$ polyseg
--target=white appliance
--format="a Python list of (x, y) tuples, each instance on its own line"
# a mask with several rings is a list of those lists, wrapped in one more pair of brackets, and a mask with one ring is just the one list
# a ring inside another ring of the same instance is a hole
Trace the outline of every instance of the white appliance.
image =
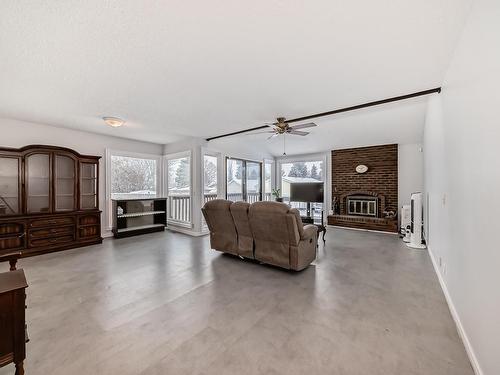
[(409, 205), (403, 205), (401, 208), (401, 223), (400, 232), (404, 242), (410, 242), (411, 230), (410, 232), (411, 226), (411, 206)]
[(418, 249), (425, 249), (426, 247), (422, 242), (422, 234), (423, 216), (422, 193), (418, 192), (411, 195), (410, 213), (410, 242), (406, 244), (408, 247)]

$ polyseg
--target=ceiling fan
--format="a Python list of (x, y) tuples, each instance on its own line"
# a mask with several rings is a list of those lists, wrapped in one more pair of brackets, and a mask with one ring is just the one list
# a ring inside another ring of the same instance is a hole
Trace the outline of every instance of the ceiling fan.
[(263, 132), (252, 133), (248, 133), (249, 135), (258, 134), (267, 134), (271, 133), (272, 135), (267, 138), (270, 139), (275, 137), (279, 135), (283, 135), (287, 134), (294, 135), (305, 136), (309, 134), (309, 132), (298, 130), (300, 129), (304, 129), (313, 127), (318, 126), (314, 123), (309, 123), (292, 126), (290, 126), (284, 117), (278, 117), (277, 122), (273, 123), (267, 123), (266, 125), (272, 128), (272, 130), (263, 131)]

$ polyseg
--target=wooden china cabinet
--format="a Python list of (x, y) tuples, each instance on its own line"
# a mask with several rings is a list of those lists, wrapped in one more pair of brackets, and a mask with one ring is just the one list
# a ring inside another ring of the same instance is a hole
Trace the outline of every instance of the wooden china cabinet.
[(100, 157), (82, 155), (70, 149), (51, 146), (32, 145), (18, 149), (0, 148), (0, 257), (12, 253), (19, 253), (22, 257), (94, 244), (102, 242), (98, 191), (99, 161)]

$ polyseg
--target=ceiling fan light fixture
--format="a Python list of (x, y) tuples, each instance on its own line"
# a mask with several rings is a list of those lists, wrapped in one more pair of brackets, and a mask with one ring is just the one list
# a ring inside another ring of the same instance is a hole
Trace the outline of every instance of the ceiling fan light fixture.
[(107, 116), (102, 118), (106, 124), (112, 127), (121, 127), (125, 122), (125, 121), (119, 118), (115, 117), (107, 117)]

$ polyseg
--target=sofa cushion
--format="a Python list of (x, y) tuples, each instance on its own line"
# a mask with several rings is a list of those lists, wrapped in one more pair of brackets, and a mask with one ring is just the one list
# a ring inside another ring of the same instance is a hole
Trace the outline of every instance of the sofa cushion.
[(249, 211), (249, 220), (255, 243), (255, 258), (263, 262), (287, 268), (290, 268), (290, 245), (297, 246), (300, 240), (295, 215), (289, 212), (289, 208), (286, 204), (277, 202), (256, 202), (251, 205)]
[(231, 214), (233, 218), (237, 233), (238, 243), (238, 254), (244, 257), (250, 258), (254, 259), (254, 242), (252, 232), (250, 227), (248, 213), (250, 204), (245, 202), (233, 202), (230, 207)]

